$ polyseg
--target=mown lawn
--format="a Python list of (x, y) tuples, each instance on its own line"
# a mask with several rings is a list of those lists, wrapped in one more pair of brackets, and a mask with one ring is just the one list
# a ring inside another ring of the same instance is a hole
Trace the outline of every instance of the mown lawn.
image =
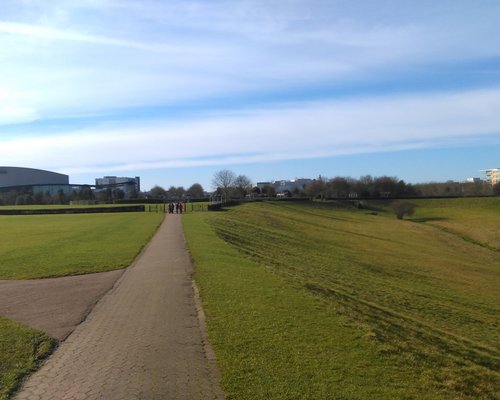
[(37, 367), (41, 359), (49, 354), (53, 346), (52, 339), (42, 332), (34, 330), (12, 321), (0, 317), (0, 400), (7, 399), (19, 383), (21, 378), (34, 371)]
[[(500, 217), (494, 206), (486, 213), (455, 204), (441, 215), (437, 204), (421, 204), (414, 221), (399, 221), (390, 213), (348, 209), (322, 204), (261, 203), (235, 207), (226, 212), (187, 215), (184, 219), (187, 240), (195, 261), (197, 276), (208, 318), (209, 334), (222, 369), (224, 387), (230, 399), (495, 399), (500, 389), (500, 284), (500, 254), (482, 243), (478, 226), (500, 226)], [(433, 224), (446, 220), (453, 223), (460, 235), (448, 232)], [(470, 235), (475, 241), (463, 239)]]
[(461, 236), (462, 238), (485, 246), (500, 252), (500, 197), (494, 198), (474, 198), (452, 199), (448, 200), (444, 199), (418, 200), (414, 202), (417, 206), (413, 219), (438, 227), (450, 233)]
[(152, 236), (165, 214), (159, 213), (111, 213), (105, 214), (32, 215), (12, 216), (0, 216), (0, 279), (17, 279), (40, 278), (99, 272), (127, 267)]

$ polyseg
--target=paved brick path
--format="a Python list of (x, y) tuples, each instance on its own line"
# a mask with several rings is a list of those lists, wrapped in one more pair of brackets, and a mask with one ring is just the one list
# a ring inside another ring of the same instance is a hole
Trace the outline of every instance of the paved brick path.
[(192, 266), (184, 245), (180, 215), (168, 215), (157, 233), (136, 263), (125, 272), (116, 285), (97, 305), (87, 318), (62, 344), (41, 369), (28, 380), (15, 398), (19, 400), (24, 399), (76, 400), (81, 399), (160, 399), (164, 400), (187, 399), (191, 400), (224, 399), (218, 384), (218, 375), (214, 360), (204, 340), (204, 333), (200, 326), (191, 280)]

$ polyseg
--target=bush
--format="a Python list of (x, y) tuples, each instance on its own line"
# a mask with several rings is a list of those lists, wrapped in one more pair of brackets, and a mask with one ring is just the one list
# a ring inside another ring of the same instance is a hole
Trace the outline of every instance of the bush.
[(413, 215), (414, 211), (415, 205), (407, 202), (400, 201), (393, 203), (391, 206), (392, 211), (396, 214), (397, 219), (402, 219), (405, 215), (409, 216)]

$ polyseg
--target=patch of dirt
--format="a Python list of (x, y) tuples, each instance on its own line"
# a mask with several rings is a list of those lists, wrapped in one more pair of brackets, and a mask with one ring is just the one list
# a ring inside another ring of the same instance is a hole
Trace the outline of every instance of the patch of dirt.
[(0, 280), (0, 315), (46, 332), (55, 339), (64, 340), (88, 314), (100, 298), (113, 287), (118, 278), (123, 274), (124, 270), (76, 276), (44, 279), (26, 280)]

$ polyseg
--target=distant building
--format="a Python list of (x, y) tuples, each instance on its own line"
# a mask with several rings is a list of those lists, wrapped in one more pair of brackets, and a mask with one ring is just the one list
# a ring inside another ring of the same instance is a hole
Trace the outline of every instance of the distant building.
[(29, 191), (34, 194), (39, 193), (47, 193), (52, 195), (61, 191), (65, 193), (69, 193), (75, 188), (69, 184), (69, 176), (55, 172), (37, 169), (20, 167), (0, 166), (0, 192), (21, 191)]
[(471, 178), (467, 178), (466, 181), (468, 183), (478, 183), (482, 182), (482, 179), (477, 177), (469, 177)]
[(95, 181), (96, 192), (102, 191), (108, 189), (119, 189), (123, 191), (125, 195), (125, 198), (128, 198), (135, 194), (140, 193), (140, 177), (123, 177), (109, 176), (105, 176), (102, 178), (96, 178)]
[(486, 175), (486, 181), (492, 185), (494, 185), (500, 182), (500, 168), (492, 168), (494, 169), (488, 169), (480, 171)]
[(309, 184), (314, 181), (311, 179), (300, 178), (302, 179), (283, 180), (279, 180), (267, 182), (257, 182), (257, 187), (262, 190), (264, 187), (269, 186), (273, 187), (276, 190), (277, 196), (286, 192), (292, 192), (297, 189), (302, 190)]
[(270, 186), (273, 184), (270, 182), (257, 182), (256, 186), (261, 190), (265, 187)]
[(295, 190), (303, 190), (308, 185), (314, 181), (310, 179), (301, 178), (301, 179), (275, 181), (272, 183), (277, 193), (291, 192)]
[(62, 194), (69, 195), (82, 190), (92, 190), (98, 193), (110, 189), (118, 189), (122, 190), (124, 194), (123, 198), (130, 198), (140, 192), (140, 177), (131, 178), (125, 177), (107, 176), (96, 179), (96, 185), (70, 184), (68, 175), (50, 171), (30, 168), (5, 166), (0, 166), (0, 192), (4, 198), (13, 195), (25, 196), (40, 195), (48, 195), (52, 196)]

